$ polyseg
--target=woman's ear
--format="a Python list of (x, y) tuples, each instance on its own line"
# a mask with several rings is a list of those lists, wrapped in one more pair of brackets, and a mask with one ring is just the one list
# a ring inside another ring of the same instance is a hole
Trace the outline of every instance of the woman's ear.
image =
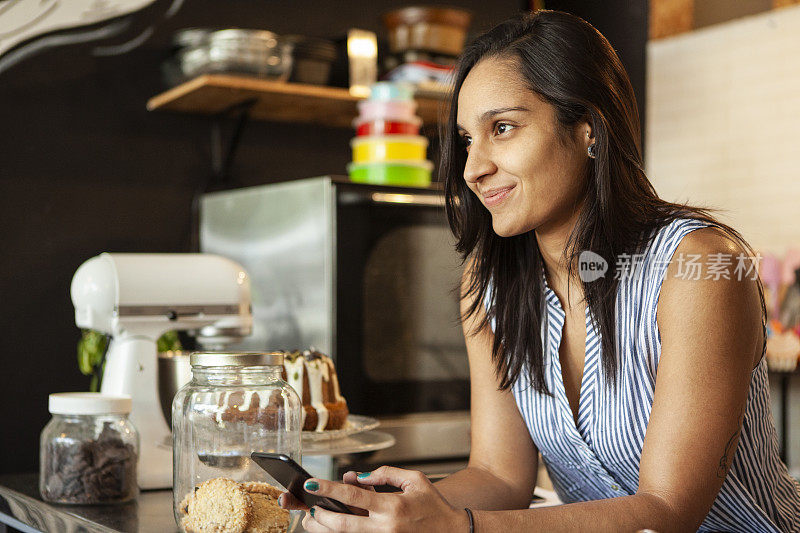
[(589, 116), (584, 116), (576, 125), (575, 134), (578, 145), (586, 149), (595, 142), (595, 135), (593, 126), (593, 122)]
[(583, 132), (583, 137), (593, 142), (595, 137), (593, 121), (590, 115), (585, 115), (579, 123), (581, 131)]

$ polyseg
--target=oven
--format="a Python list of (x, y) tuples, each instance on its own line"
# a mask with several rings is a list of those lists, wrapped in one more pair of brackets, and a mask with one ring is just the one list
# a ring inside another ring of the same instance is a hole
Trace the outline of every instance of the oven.
[(235, 348), (257, 350), (292, 349), (313, 346), (331, 355), (336, 364), (340, 385), (352, 413), (373, 416), (381, 420), (381, 430), (394, 434), (397, 444), (387, 450), (343, 458), (339, 465), (390, 464), (419, 467), (432, 473), (446, 473), (463, 465), (469, 453), (469, 386), (467, 357), (459, 316), (458, 288), (462, 269), (445, 217), (441, 192), (436, 189), (380, 186), (353, 183), (345, 178), (326, 176), (207, 194), (201, 204), (201, 247), (204, 252), (218, 253), (240, 262), (252, 276), (254, 335)]

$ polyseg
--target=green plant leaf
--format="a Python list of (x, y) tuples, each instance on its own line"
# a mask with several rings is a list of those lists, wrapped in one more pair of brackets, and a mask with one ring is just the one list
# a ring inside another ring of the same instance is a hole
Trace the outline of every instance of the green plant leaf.
[(167, 331), (157, 341), (157, 352), (178, 351), (183, 350), (177, 331)]

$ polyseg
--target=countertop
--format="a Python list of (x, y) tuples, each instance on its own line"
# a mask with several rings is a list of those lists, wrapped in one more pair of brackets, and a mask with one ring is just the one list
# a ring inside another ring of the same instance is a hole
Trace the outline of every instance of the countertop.
[[(175, 533), (180, 532), (172, 517), (172, 490), (142, 491), (135, 501), (125, 504), (105, 506), (80, 506), (51, 504), (43, 501), (39, 495), (38, 474), (0, 475), (0, 524), (5, 524), (27, 533), (47, 532), (90, 533)], [(554, 492), (537, 487), (536, 495), (543, 499), (533, 503), (530, 507), (544, 507), (560, 503)]]
[(38, 474), (0, 475), (0, 522), (25, 532), (41, 532), (142, 533), (171, 533), (179, 531), (173, 517), (172, 490), (142, 491), (134, 502), (110, 506), (82, 506), (50, 504), (41, 500), (38, 487)]

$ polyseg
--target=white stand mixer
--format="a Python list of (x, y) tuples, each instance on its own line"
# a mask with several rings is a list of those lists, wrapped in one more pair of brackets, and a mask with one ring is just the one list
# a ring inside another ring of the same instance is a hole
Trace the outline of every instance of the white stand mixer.
[(158, 390), (156, 340), (167, 330), (185, 330), (193, 332), (202, 345), (218, 348), (252, 333), (252, 321), (249, 277), (240, 265), (224, 257), (208, 254), (130, 254), (104, 253), (83, 263), (72, 278), (71, 293), (77, 326), (109, 334), (113, 337), (107, 352), (101, 388), (102, 393), (131, 395), (133, 403), (130, 419), (139, 432), (141, 442), (138, 466), (138, 482), (141, 489), (159, 489), (172, 487), (172, 464), (171, 433), (162, 411)]

